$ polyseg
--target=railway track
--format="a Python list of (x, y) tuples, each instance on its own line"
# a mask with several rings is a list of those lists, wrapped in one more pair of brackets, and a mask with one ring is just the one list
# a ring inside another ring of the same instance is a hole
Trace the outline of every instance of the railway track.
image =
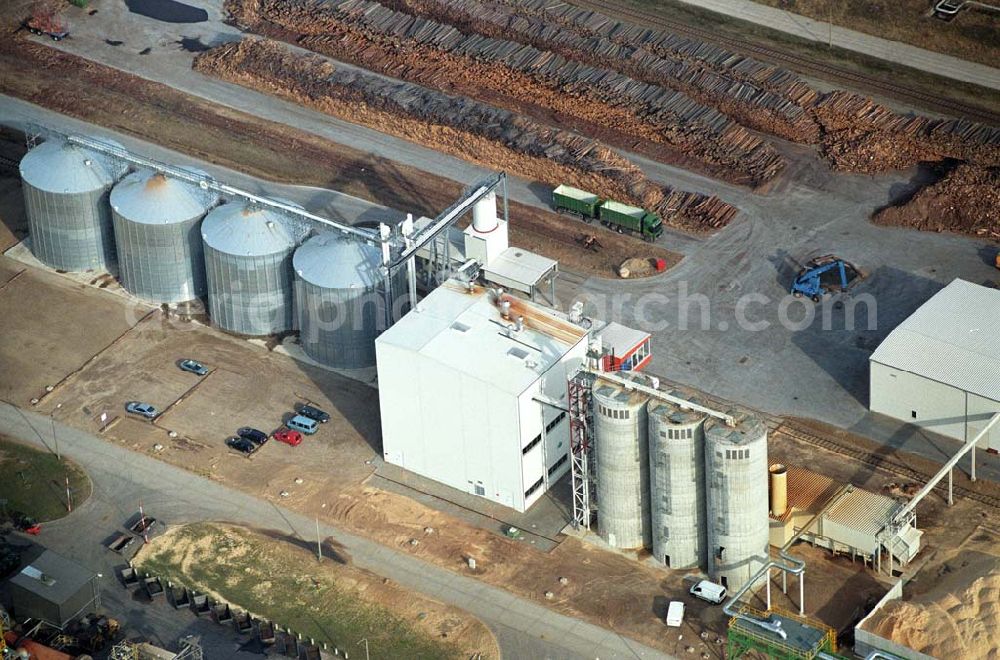
[[(874, 469), (886, 471), (911, 481), (922, 484), (927, 482), (933, 475), (916, 470), (890, 457), (877, 455), (867, 450), (836, 441), (828, 437), (820, 436), (787, 422), (778, 425), (776, 431), (791, 438), (853, 459)], [(954, 483), (953, 490), (955, 497), (970, 499), (986, 505), (1000, 508), (1000, 498), (978, 492)], [(934, 489), (947, 498), (947, 483), (944, 480)]]
[(929, 110), (994, 125), (1000, 125), (1000, 113), (964, 103), (880, 78), (867, 75), (748, 41), (722, 35), (715, 32), (671, 20), (653, 12), (623, 7), (615, 3), (572, 0), (572, 4), (642, 25), (655, 27), (726, 47), (740, 53), (757, 57), (783, 65), (799, 73), (816, 76), (822, 79), (858, 87), (917, 105)]

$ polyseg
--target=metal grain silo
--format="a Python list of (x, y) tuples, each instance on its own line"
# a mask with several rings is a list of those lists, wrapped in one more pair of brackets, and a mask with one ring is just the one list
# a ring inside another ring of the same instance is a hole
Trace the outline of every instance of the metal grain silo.
[(711, 578), (733, 591), (741, 587), (768, 559), (769, 541), (767, 431), (760, 419), (745, 415), (736, 427), (729, 427), (715, 418), (705, 423), (707, 514), (708, 571)]
[(172, 303), (192, 300), (206, 294), (206, 280), (200, 224), (206, 213), (217, 201), (217, 196), (194, 185), (156, 172), (142, 170), (130, 174), (113, 188), (110, 197), (112, 209), (121, 283), (126, 290), (145, 300), (156, 303)]
[(705, 502), (705, 452), (704, 415), (653, 399), (648, 405), (651, 518), (652, 545), (654, 558), (668, 567), (689, 569), (705, 566), (706, 549)]
[[(49, 140), (29, 151), (19, 163), (32, 252), (41, 262), (55, 269), (68, 271), (107, 270), (112, 269), (116, 261), (113, 229), (108, 194), (114, 184), (125, 173), (125, 166), (108, 157), (61, 140)], [(120, 147), (116, 142), (101, 140), (110, 145)]]
[(598, 380), (593, 387), (593, 410), (597, 485), (598, 533), (612, 547), (631, 549), (647, 547), (651, 544), (650, 522), (647, 402), (647, 397), (635, 391), (629, 391), (619, 385)]
[[(321, 364), (336, 368), (351, 369), (375, 366), (375, 339), (385, 328), (384, 282), (381, 272), (381, 251), (377, 247), (346, 236), (327, 232), (311, 237), (295, 251), (293, 258), (295, 277), (295, 306), (301, 346), (307, 355)], [(394, 276), (392, 287), (394, 299), (405, 295), (405, 281)]]
[(294, 316), (292, 256), (297, 243), (297, 233), (285, 216), (268, 208), (244, 203), (228, 203), (213, 209), (205, 218), (201, 226), (208, 291), (209, 315), (214, 324), (226, 331), (251, 336), (278, 334), (292, 329)]

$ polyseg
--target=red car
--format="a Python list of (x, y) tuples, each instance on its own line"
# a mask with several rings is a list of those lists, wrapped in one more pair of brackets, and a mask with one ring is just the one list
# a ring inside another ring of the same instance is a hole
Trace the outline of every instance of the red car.
[(292, 446), (298, 446), (302, 441), (302, 436), (299, 432), (284, 428), (277, 431), (273, 434), (274, 439)]

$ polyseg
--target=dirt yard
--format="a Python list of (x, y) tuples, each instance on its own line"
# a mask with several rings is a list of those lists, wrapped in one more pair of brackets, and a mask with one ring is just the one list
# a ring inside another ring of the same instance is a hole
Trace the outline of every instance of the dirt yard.
[(501, 651), (493, 635), (481, 621), (458, 609), (417, 595), (351, 564), (350, 558), (339, 555), (336, 548), (327, 546), (323, 563), (297, 540), (232, 526), (204, 523), (172, 528), (143, 548), (136, 561), (141, 570), (207, 594), (321, 642), (342, 648), (367, 637), (372, 658), (481, 658), (499, 660)]
[(844, 2), (840, 0), (753, 0), (758, 3), (787, 10), (823, 22), (828, 22), (862, 32), (989, 65), (996, 66), (1000, 43), (997, 14), (984, 9), (970, 8), (963, 10), (953, 21), (947, 22), (931, 17), (929, 10), (934, 3), (927, 0), (867, 0), (863, 2)]

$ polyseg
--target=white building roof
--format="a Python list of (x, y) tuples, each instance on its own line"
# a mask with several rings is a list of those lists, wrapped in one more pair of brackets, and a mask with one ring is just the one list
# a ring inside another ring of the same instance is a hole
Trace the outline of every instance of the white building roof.
[(485, 277), (491, 281), (523, 292), (530, 293), (531, 289), (558, 269), (558, 261), (528, 251), (521, 248), (509, 247), (488, 263), (484, 269)]
[(1000, 401), (1000, 329), (1000, 291), (961, 280), (955, 279), (926, 302), (889, 334), (872, 355), (870, 360), (890, 367), (909, 372), (994, 400)]
[(621, 357), (650, 338), (651, 334), (622, 325), (613, 321), (608, 323), (595, 334), (600, 337), (603, 348), (613, 351), (616, 357)]
[(873, 538), (879, 532), (883, 529), (900, 505), (897, 501), (890, 497), (877, 493), (858, 488), (854, 488), (851, 492), (847, 493), (825, 514), (825, 518), (862, 533)]
[[(524, 391), (586, 336), (585, 330), (530, 302), (506, 295), (502, 298), (511, 302), (510, 320), (503, 319), (500, 310), (491, 300), (489, 291), (476, 285), (469, 292), (462, 283), (451, 280), (440, 286), (419, 302), (415, 308), (378, 337), (375, 343), (392, 345), (418, 354), (458, 373), (464, 374), (516, 395)], [(524, 317), (524, 328), (519, 333), (509, 330), (518, 316)]]

